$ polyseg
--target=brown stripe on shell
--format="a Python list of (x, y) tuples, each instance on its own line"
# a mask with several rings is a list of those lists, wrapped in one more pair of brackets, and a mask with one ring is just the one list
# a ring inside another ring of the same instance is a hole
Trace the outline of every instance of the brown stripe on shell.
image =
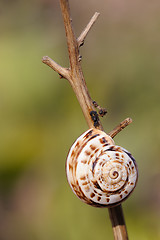
[(90, 194), (91, 199), (92, 198), (96, 195), (92, 192), (91, 194)]
[(107, 141), (105, 137), (103, 137), (99, 139), (100, 143), (102, 144), (107, 143)]
[(73, 167), (70, 163), (69, 166), (69, 170), (73, 171)]
[(102, 167), (107, 163), (103, 162), (102, 162)]
[(97, 201), (100, 201), (101, 199), (101, 197), (99, 195), (97, 198)]
[[(119, 163), (117, 164), (121, 163), (123, 166), (123, 162), (122, 162), (119, 160), (114, 160), (114, 163)], [(121, 169), (121, 168), (120, 167), (120, 169)]]
[(117, 159), (121, 158), (119, 157), (119, 153), (116, 153), (116, 159)]
[(102, 146), (104, 147), (109, 145), (109, 143), (108, 143), (107, 143)]
[(89, 156), (91, 153), (91, 152), (87, 150), (86, 149), (85, 154)]
[(80, 142), (78, 140), (75, 147), (76, 147), (76, 148), (80, 146)]
[(82, 176), (81, 178), (80, 176), (80, 180), (86, 180), (86, 176)]
[(87, 133), (83, 138), (87, 138), (92, 135), (93, 129), (88, 132)]
[(102, 191), (103, 191), (97, 181), (92, 181), (93, 184), (95, 188), (100, 189)]
[(90, 182), (86, 181), (82, 183), (82, 185), (86, 185)]
[(113, 146), (111, 146), (111, 147), (105, 150), (104, 151), (104, 152), (111, 151), (115, 151), (115, 147)]
[(74, 157), (75, 154), (74, 149), (71, 154), (71, 157)]
[(78, 162), (76, 160), (74, 167), (75, 172), (76, 171)]
[(91, 161), (91, 157), (88, 161), (88, 165), (89, 165)]
[(89, 140), (91, 140), (100, 135), (101, 134), (96, 134), (91, 137), (90, 138)]
[(71, 184), (71, 185), (74, 190), (75, 186), (72, 182)]
[(91, 144), (90, 147), (92, 151), (93, 149), (93, 152), (96, 148), (97, 147)]
[(81, 163), (86, 164), (87, 162), (87, 160), (81, 160)]
[(95, 158), (97, 159), (93, 162), (92, 167), (92, 172), (93, 172), (99, 158)]
[(104, 151), (117, 151), (122, 152), (122, 151), (121, 147), (113, 145), (114, 146), (112, 146), (109, 148)]
[(81, 199), (87, 202), (88, 202), (88, 199), (84, 194), (80, 186), (79, 187), (79, 191), (76, 192), (77, 196)]
[(90, 188), (89, 186), (86, 186), (85, 189), (86, 192), (89, 192)]

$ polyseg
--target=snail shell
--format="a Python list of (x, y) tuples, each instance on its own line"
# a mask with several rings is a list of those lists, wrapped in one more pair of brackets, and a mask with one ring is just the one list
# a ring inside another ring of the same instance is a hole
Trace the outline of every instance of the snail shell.
[(138, 171), (136, 163), (134, 159), (130, 153), (122, 147), (116, 146), (112, 138), (104, 132), (96, 129), (90, 129), (82, 134), (74, 143), (69, 151), (66, 163), (66, 172), (68, 181), (70, 186), (73, 191), (81, 200), (90, 205), (97, 207), (111, 207), (119, 204), (128, 197), (135, 188), (138, 176)]

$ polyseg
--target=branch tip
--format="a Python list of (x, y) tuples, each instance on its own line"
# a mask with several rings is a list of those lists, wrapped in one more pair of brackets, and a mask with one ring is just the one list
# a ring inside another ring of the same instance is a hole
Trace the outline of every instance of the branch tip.
[(78, 38), (77, 41), (79, 47), (83, 46), (84, 42), (84, 41), (86, 37), (93, 25), (96, 21), (100, 14), (101, 13), (96, 12), (95, 13), (92, 17), (87, 25)]
[(48, 57), (49, 56), (43, 56), (42, 58), (42, 62), (45, 63), (47, 61)]
[(70, 70), (67, 68), (65, 68), (56, 63), (56, 62), (49, 57), (48, 56), (44, 56), (42, 59), (42, 62), (49, 66), (50, 67), (60, 75), (60, 78), (64, 78), (70, 81)]
[(112, 137), (113, 138), (121, 131), (131, 123), (132, 123), (132, 119), (131, 118), (127, 118), (123, 121), (112, 130), (108, 135)]

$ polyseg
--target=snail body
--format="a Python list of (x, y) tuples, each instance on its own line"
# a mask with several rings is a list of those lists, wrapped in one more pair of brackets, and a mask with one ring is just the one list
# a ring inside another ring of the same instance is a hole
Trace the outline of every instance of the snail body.
[(71, 188), (74, 193), (84, 202), (90, 205), (97, 207), (110, 207), (115, 206), (119, 204), (129, 196), (134, 189), (136, 185), (138, 176), (138, 171), (137, 166), (135, 160), (131, 154), (126, 150), (120, 146), (116, 146), (112, 138), (104, 132), (100, 130), (94, 129), (90, 129), (84, 133), (75, 141), (70, 150), (66, 162), (66, 172), (68, 181)]

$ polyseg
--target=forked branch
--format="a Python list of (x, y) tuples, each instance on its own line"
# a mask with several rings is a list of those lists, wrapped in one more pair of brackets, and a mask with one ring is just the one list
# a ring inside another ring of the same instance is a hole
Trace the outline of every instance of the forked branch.
[[(100, 13), (95, 13), (91, 19), (78, 38), (76, 39), (72, 26), (69, 4), (68, 0), (60, 0), (61, 9), (64, 22), (65, 29), (67, 41), (70, 65), (68, 69), (61, 66), (47, 56), (43, 57), (42, 61), (50, 67), (55, 71), (62, 77), (67, 79), (71, 85), (76, 95), (89, 128), (97, 128), (103, 130), (102, 124), (99, 119), (99, 115), (96, 110), (97, 107), (92, 100), (89, 94), (83, 74), (80, 61), (79, 60), (79, 52), (80, 48), (83, 44), (86, 37), (91, 28), (97, 19)], [(119, 240), (124, 240), (128, 239), (128, 237), (125, 222), (121, 205), (108, 209), (109, 211), (110, 218), (112, 225), (114, 235), (114, 239)], [(121, 130), (130, 124), (132, 120), (128, 118), (122, 122), (114, 129), (108, 134), (112, 137), (115, 137)], [(104, 109), (102, 109), (104, 114), (106, 113)]]

